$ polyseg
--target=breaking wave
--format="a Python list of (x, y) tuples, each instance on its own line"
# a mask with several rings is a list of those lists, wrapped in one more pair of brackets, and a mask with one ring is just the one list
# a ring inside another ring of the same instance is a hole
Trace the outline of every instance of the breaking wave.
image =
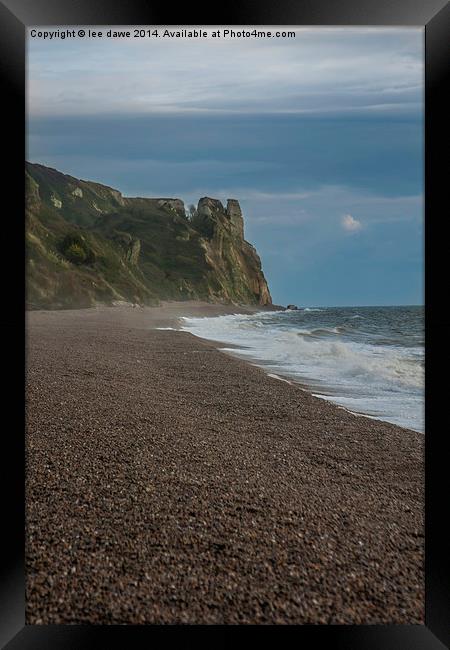
[(358, 308), (305, 309), (296, 311), (264, 312), (248, 315), (229, 315), (210, 318), (184, 318), (182, 328), (200, 337), (225, 343), (234, 347), (223, 349), (251, 360), (277, 374), (306, 384), (315, 393), (359, 413), (367, 414), (415, 430), (423, 431), (424, 373), (423, 326), (423, 311), (418, 307), (404, 308)]

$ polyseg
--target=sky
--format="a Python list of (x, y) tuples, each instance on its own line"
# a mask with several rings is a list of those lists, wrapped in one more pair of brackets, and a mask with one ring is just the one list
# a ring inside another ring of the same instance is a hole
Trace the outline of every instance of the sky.
[(310, 306), (423, 304), (423, 90), (423, 28), (295, 28), (295, 38), (227, 38), (211, 36), (219, 28), (208, 28), (208, 38), (55, 38), (51, 40), (28, 37), (27, 92), (27, 159), (54, 167), (75, 177), (102, 182), (129, 196), (178, 197), (188, 205), (205, 196), (239, 199), (244, 215), (246, 239), (258, 249), (274, 303)]

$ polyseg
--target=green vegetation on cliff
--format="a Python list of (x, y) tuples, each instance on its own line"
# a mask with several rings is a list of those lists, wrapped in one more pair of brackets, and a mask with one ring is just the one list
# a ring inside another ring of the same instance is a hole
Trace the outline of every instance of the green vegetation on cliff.
[(187, 217), (183, 202), (177, 199), (126, 198), (112, 188), (93, 182), (80, 180), (41, 165), (26, 163), (27, 304), (29, 308), (58, 308), (85, 307), (122, 300), (142, 304), (157, 304), (160, 299), (171, 300), (199, 299), (214, 302), (267, 305), (272, 301), (256, 250), (244, 239), (243, 221), (238, 201), (229, 200), (225, 209), (220, 201), (204, 197)]

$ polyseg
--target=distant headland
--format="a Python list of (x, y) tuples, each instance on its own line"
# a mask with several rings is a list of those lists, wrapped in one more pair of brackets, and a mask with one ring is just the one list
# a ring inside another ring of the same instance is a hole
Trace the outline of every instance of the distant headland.
[(213, 303), (269, 306), (272, 301), (259, 256), (254, 247), (244, 239), (244, 219), (237, 199), (228, 199), (226, 207), (218, 199), (204, 197), (187, 209), (182, 200), (175, 198), (126, 198), (117, 190), (95, 182), (81, 180), (39, 164), (26, 163), (27, 308), (78, 308), (124, 301), (145, 305), (156, 305), (162, 300), (202, 300)]

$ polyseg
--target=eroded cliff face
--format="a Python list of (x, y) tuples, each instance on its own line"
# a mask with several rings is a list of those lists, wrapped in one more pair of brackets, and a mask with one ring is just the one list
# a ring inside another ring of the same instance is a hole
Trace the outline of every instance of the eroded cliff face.
[(257, 303), (263, 305), (271, 304), (271, 296), (261, 266), (261, 261), (254, 247), (244, 240), (244, 224), (241, 209), (238, 201), (234, 199), (228, 199), (226, 209), (219, 200), (208, 197), (204, 197), (199, 200), (196, 214), (193, 219), (193, 225), (202, 235), (202, 243), (208, 263), (214, 271), (220, 286), (219, 294), (231, 296), (239, 302), (251, 304)]
[(219, 200), (207, 197), (201, 198), (194, 215), (188, 217), (182, 200), (175, 198), (127, 198), (115, 189), (93, 182), (80, 180), (43, 166), (28, 163), (26, 167), (27, 195), (26, 207), (27, 229), (27, 291), (29, 307), (48, 308), (88, 306), (101, 302), (110, 303), (117, 299), (143, 304), (156, 304), (160, 299), (173, 300), (199, 299), (214, 302), (271, 305), (270, 293), (261, 266), (261, 261), (254, 247), (244, 240), (244, 220), (238, 200), (228, 199), (226, 208)]

